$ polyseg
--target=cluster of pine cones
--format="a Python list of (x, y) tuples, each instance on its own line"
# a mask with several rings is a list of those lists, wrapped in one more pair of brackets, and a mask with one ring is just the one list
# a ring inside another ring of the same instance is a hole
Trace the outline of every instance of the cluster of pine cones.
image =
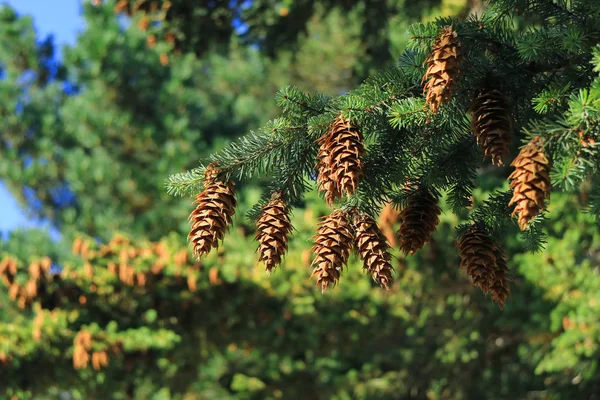
[(94, 343), (92, 335), (88, 330), (80, 330), (74, 339), (73, 348), (73, 365), (75, 369), (85, 369), (91, 361), (93, 369), (98, 371), (108, 366), (110, 354), (114, 355), (121, 352), (121, 344), (112, 345), (102, 350), (93, 350), (92, 348)]
[[(120, 0), (115, 3), (114, 11), (117, 15), (123, 13), (129, 17), (138, 14), (142, 15), (138, 22), (138, 27), (146, 33), (153, 22), (160, 22), (165, 21), (172, 6), (171, 1), (143, 0)], [(179, 44), (174, 32), (165, 32), (163, 39), (172, 46), (176, 53), (180, 53)], [(146, 39), (147, 44), (149, 48), (153, 48), (157, 45), (158, 40), (155, 34), (149, 33)], [(163, 66), (169, 65), (169, 55), (166, 53), (160, 53), (160, 61)], [(92, 5), (99, 6), (102, 4), (102, 0), (92, 0)]]
[(47, 286), (54, 278), (49, 274), (52, 263), (47, 256), (38, 261), (33, 261), (28, 267), (29, 278), (24, 285), (19, 284), (17, 277), (17, 261), (12, 258), (8, 257), (0, 260), (0, 279), (8, 289), (9, 298), (17, 303), (20, 308), (24, 308), (30, 305), (41, 292), (44, 292)]
[[(312, 274), (323, 291), (337, 283), (353, 249), (364, 262), (364, 268), (382, 288), (389, 288), (392, 282), (392, 268), (388, 241), (372, 218), (356, 209), (336, 209), (319, 223), (312, 250), (315, 255)], [(318, 141), (317, 186), (329, 205), (356, 191), (363, 173), (364, 138), (359, 128), (341, 114), (332, 123), (328, 131)], [(217, 247), (234, 215), (236, 203), (233, 181), (222, 180), (217, 165), (210, 165), (205, 172), (205, 190), (196, 196), (197, 207), (190, 216), (192, 227), (188, 237), (198, 258)], [(461, 264), (475, 285), (485, 293), (491, 292), (493, 301), (503, 307), (509, 294), (509, 276), (506, 258), (503, 251), (482, 226), (475, 224), (468, 228), (458, 242)], [(509, 178), (514, 195), (509, 205), (515, 205), (514, 214), (518, 215), (519, 226), (525, 231), (528, 224), (543, 208), (551, 188), (549, 175), (550, 163), (544, 154), (541, 139), (536, 136), (523, 148), (511, 165), (516, 168)], [(472, 117), (472, 130), (486, 158), (491, 157), (493, 165), (503, 165), (512, 136), (512, 118), (507, 99), (498, 89), (483, 89), (475, 98), (469, 111)], [(426, 62), (427, 68), (423, 79), (426, 104), (431, 113), (438, 114), (441, 105), (449, 102), (460, 74), (461, 50), (457, 33), (450, 27), (445, 27), (437, 38)], [(427, 188), (417, 187), (407, 199), (400, 215), (399, 246), (405, 255), (415, 253), (429, 241), (439, 222), (440, 209), (437, 195)], [(265, 263), (267, 272), (271, 272), (281, 263), (288, 246), (288, 237), (293, 229), (289, 217), (289, 208), (282, 193), (274, 193), (272, 198), (263, 208), (257, 224), (258, 258)]]

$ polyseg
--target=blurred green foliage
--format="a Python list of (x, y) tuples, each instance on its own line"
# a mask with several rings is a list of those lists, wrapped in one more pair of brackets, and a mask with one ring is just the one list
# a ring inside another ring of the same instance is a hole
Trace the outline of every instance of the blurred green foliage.
[[(89, 252), (97, 251), (95, 256), (65, 256), (61, 278), (48, 293), (58, 293), (56, 304), (41, 310), (37, 301), (23, 311), (8, 302), (12, 318), (0, 326), (0, 354), (7, 358), (0, 379), (7, 396), (19, 393), (24, 398), (50, 398), (62, 390), (77, 398), (124, 398), (249, 399), (278, 398), (353, 399), (421, 398), (436, 399), (533, 399), (592, 398), (598, 389), (599, 324), (597, 318), (600, 280), (597, 275), (600, 235), (592, 216), (571, 213), (580, 200), (568, 195), (558, 195), (549, 213), (550, 227), (547, 249), (538, 254), (524, 253), (517, 242), (507, 245), (513, 255), (509, 264), (514, 273), (513, 293), (505, 310), (501, 311), (472, 286), (464, 272), (457, 269), (457, 253), (450, 238), (458, 220), (447, 212), (432, 242), (414, 257), (396, 260), (396, 281), (391, 291), (383, 291), (362, 272), (359, 260), (354, 256), (338, 287), (323, 296), (310, 279), (310, 257), (307, 246), (318, 216), (328, 211), (313, 192), (308, 211), (296, 210), (293, 221), (297, 230), (284, 266), (272, 276), (267, 276), (251, 255), (256, 246), (243, 228), (233, 229), (218, 252), (197, 264), (188, 259), (183, 264), (178, 235), (161, 240), (170, 255), (160, 276), (149, 275), (144, 285), (126, 283), (110, 271), (109, 262), (120, 262), (120, 250), (101, 255), (102, 245), (90, 244)], [(73, 369), (73, 340), (81, 329), (89, 331), (94, 338), (93, 352), (111, 349), (108, 367)], [(149, 255), (129, 259), (136, 272), (150, 272), (158, 257)], [(19, 257), (21, 275), (37, 257)], [(149, 248), (154, 245), (135, 238), (128, 247)], [(254, 189), (245, 191), (243, 198), (254, 201), (260, 194)], [(5, 255), (18, 252), (10, 247), (15, 238), (6, 243)], [(479, 193), (474, 202), (482, 202), (487, 195)], [(86, 272), (86, 257), (93, 273)], [(197, 283), (190, 289), (188, 276)]]
[[(571, 194), (554, 195), (548, 218), (548, 243), (541, 253), (529, 254), (517, 237), (505, 244), (515, 278), (508, 306), (501, 312), (460, 272), (452, 233), (459, 220), (446, 212), (431, 244), (413, 257), (395, 259), (396, 281), (390, 292), (380, 289), (362, 272), (359, 260), (354, 256), (338, 287), (322, 295), (310, 279), (310, 240), (319, 217), (330, 212), (314, 192), (309, 195), (306, 208), (293, 210), (294, 236), (284, 266), (269, 278), (256, 262), (253, 229), (243, 216), (261, 195), (257, 187), (242, 187), (235, 225), (220, 250), (198, 264), (190, 259), (183, 240), (192, 201), (167, 197), (162, 186), (165, 175), (190, 168), (188, 164), (275, 115), (275, 89), (291, 83), (307, 90), (336, 94), (351, 89), (367, 74), (392, 63), (407, 39), (403, 32), (410, 22), (442, 13), (465, 13), (465, 1), (396, 1), (254, 1), (254, 14), (246, 13), (249, 34), (213, 32), (184, 43), (214, 43), (213, 48), (192, 46), (177, 53), (161, 38), (155, 47), (148, 47), (148, 33), (138, 28), (139, 15), (115, 17), (113, 3), (83, 7), (87, 25), (74, 47), (64, 49), (62, 62), (57, 62), (50, 42), (37, 42), (30, 20), (5, 7), (0, 12), (0, 114), (3, 119), (0, 176), (32, 214), (49, 218), (62, 231), (63, 239), (55, 243), (42, 231), (18, 231), (0, 244), (3, 259), (16, 260), (18, 293), (0, 281), (0, 398), (147, 399), (533, 399), (594, 398), (600, 393), (598, 304), (600, 300), (600, 234), (593, 216), (576, 212), (586, 201)], [(76, 339), (83, 330), (93, 337), (89, 353), (107, 353), (108, 365), (95, 368), (90, 358), (84, 368), (74, 368)], [(28, 268), (48, 256), (53, 267), (36, 280)], [(480, 182), (473, 202), (481, 205), (497, 182)], [(80, 240), (71, 252), (74, 237), (84, 237), (90, 248), (84, 251)], [(25, 289), (31, 280), (37, 282), (35, 296)], [(211, 33), (222, 35), (226, 40), (211, 40)], [(126, 232), (119, 243), (114, 233)], [(19, 305), (20, 294), (30, 299)]]

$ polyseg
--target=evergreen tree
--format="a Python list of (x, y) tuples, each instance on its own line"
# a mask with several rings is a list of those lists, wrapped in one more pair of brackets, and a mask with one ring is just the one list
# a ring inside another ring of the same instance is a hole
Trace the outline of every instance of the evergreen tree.
[[(583, 190), (599, 167), (597, 104), (600, 100), (600, 28), (600, 6), (596, 1), (558, 2), (547, 0), (491, 1), (487, 13), (462, 20), (448, 18), (412, 26), (410, 48), (401, 56), (399, 65), (371, 78), (353, 92), (339, 96), (311, 95), (291, 86), (277, 94), (282, 116), (207, 159), (219, 170), (213, 181), (247, 180), (259, 176), (271, 181), (262, 203), (276, 191), (292, 206), (300, 204), (314, 174), (327, 203), (337, 202), (331, 218), (340, 211), (351, 220), (361, 213), (374, 216), (390, 201), (402, 208), (401, 246), (406, 253), (414, 253), (426, 243), (437, 226), (438, 198), (446, 194), (455, 214), (462, 216), (475, 186), (475, 179), (485, 157), (491, 156), (494, 164), (503, 165), (503, 156), (512, 160), (513, 172), (509, 175), (510, 189), (495, 193), (483, 204), (475, 208), (457, 230), (463, 263), (474, 283), (486, 292), (495, 287), (494, 298), (503, 305), (508, 288), (503, 251), (496, 242), (514, 233), (516, 216), (525, 246), (537, 250), (543, 242), (541, 228), (551, 189)], [(346, 239), (322, 233), (320, 228), (315, 248), (318, 257), (333, 250), (336, 255), (326, 268), (328, 279), (335, 284), (346, 261), (345, 250), (336, 248)], [(188, 172), (172, 176), (167, 182), (169, 193), (190, 194), (201, 191), (203, 166)], [(593, 195), (587, 208), (598, 209), (598, 198)], [(315, 264), (315, 273), (322, 282), (323, 265)], [(508, 148), (513, 139), (522, 149)], [(505, 172), (489, 170), (493, 175)]]
[[(191, 50), (176, 54), (164, 39), (149, 49), (148, 34), (136, 22), (125, 29), (115, 20), (114, 3), (86, 8), (88, 28), (74, 49), (66, 51), (63, 65), (52, 64), (49, 43), (36, 44), (30, 22), (5, 9), (2, 40), (3, 96), (2, 175), (17, 194), (23, 192), (41, 213), (85, 233), (56, 244), (37, 232), (15, 233), (0, 246), (0, 398), (264, 399), (349, 399), (426, 398), (435, 399), (594, 398), (599, 390), (598, 256), (599, 183), (586, 175), (597, 165), (595, 113), (598, 56), (592, 50), (598, 41), (598, 6), (591, 1), (566, 2), (506, 0), (494, 2), (491, 17), (462, 21), (444, 20), (413, 28), (414, 49), (402, 56), (400, 66), (373, 78), (356, 91), (337, 98), (303, 96), (298, 89), (288, 89), (279, 99), (285, 114), (248, 143), (256, 146), (267, 137), (267, 148), (226, 146), (224, 153), (211, 159), (222, 173), (206, 185), (223, 188), (230, 179), (235, 183), (238, 202), (232, 228), (220, 248), (199, 261), (193, 260), (181, 234), (166, 235), (170, 230), (188, 226), (183, 215), (191, 211), (191, 200), (165, 200), (156, 178), (166, 170), (181, 170), (221, 142), (273, 112), (265, 102), (272, 87), (292, 76), (301, 88), (317, 87), (331, 96), (346, 92), (361, 74), (331, 82), (305, 72), (324, 55), (335, 61), (334, 49), (314, 45), (323, 31), (335, 36), (344, 56), (364, 61), (335, 64), (341, 70), (372, 61), (361, 57), (355, 17), (323, 6), (292, 48), (269, 60), (234, 36), (223, 53), (206, 50), (201, 59)], [(349, 267), (333, 271), (339, 286), (323, 295), (308, 278), (312, 259), (307, 243), (318, 226), (317, 218), (332, 214), (316, 193), (318, 179), (336, 194), (350, 226), (338, 248), (327, 243), (337, 232), (322, 222), (319, 256), (344, 258)], [(494, 280), (483, 286), (501, 306), (507, 278), (511, 294), (502, 312), (471, 285), (484, 275), (474, 273), (487, 248), (493, 254)], [(401, 231), (390, 258), (373, 219), (387, 200), (402, 206), (400, 225), (392, 214), (382, 232)], [(452, 236), (462, 237), (475, 228), (483, 229), (486, 246), (470, 243), (480, 256), (459, 270), (460, 257)], [(122, 187), (127, 180), (146, 185), (130, 192), (152, 198), (147, 210), (133, 210)], [(197, 195), (205, 187), (203, 167), (171, 190)], [(42, 197), (64, 179), (52, 170), (64, 171), (71, 204)], [(548, 204), (547, 218), (535, 217), (520, 239), (517, 219), (536, 211), (540, 203)], [(270, 277), (254, 261), (265, 255), (284, 260)], [(453, 93), (430, 79), (431, 96), (421, 95), (424, 74), (453, 83)], [(531, 146), (511, 169), (519, 146), (540, 135), (543, 150)], [(546, 203), (547, 181), (558, 182), (572, 182)], [(261, 156), (237, 169), (226, 169), (242, 153)], [(240, 182), (238, 177), (260, 177), (264, 194)], [(244, 219), (247, 213), (258, 218), (259, 244)], [(559, 165), (575, 145), (575, 172)], [(313, 169), (318, 160), (331, 171), (352, 171), (327, 176)], [(449, 52), (454, 72), (435, 70)], [(191, 159), (169, 149), (167, 137), (178, 142)], [(546, 249), (529, 253), (544, 229)], [(196, 125), (185, 125), (180, 136), (168, 136), (182, 119)], [(517, 184), (511, 193), (506, 178), (514, 171)], [(528, 168), (543, 172), (552, 161), (550, 174), (527, 175)], [(96, 177), (114, 170), (120, 171), (99, 182)], [(440, 103), (437, 115), (428, 111), (434, 102)], [(114, 226), (133, 234), (113, 235)], [(345, 254), (355, 244), (359, 255)], [(140, 167), (145, 152), (152, 160)], [(131, 65), (149, 74), (133, 74)], [(445, 40), (438, 34), (451, 25)], [(570, 50), (574, 36), (580, 50)], [(500, 159), (507, 167), (491, 166)], [(110, 159), (101, 163), (97, 152)]]
[[(194, 166), (196, 160), (267, 118), (275, 116), (275, 105), (271, 98), (278, 87), (291, 82), (305, 88), (316, 87), (333, 95), (355, 86), (358, 76), (354, 68), (363, 71), (373, 58), (365, 54), (366, 43), (360, 35), (366, 20), (356, 11), (345, 14), (340, 7), (315, 5), (305, 22), (288, 35), (295, 38), (301, 32), (294, 47), (282, 46), (272, 58), (266, 58), (260, 40), (271, 40), (271, 35), (286, 36), (273, 27), (266, 31), (260, 30), (280, 8), (269, 2), (253, 2), (251, 9), (228, 2), (205, 2), (199, 2), (189, 15), (199, 20), (172, 22), (202, 27), (202, 32), (190, 31), (191, 27), (154, 23), (145, 28), (141, 23), (152, 11), (135, 13), (130, 20), (123, 13), (115, 14), (116, 1), (84, 3), (83, 11), (87, 27), (80, 35), (74, 47), (64, 49), (62, 62), (57, 62), (50, 38), (38, 44), (30, 18), (20, 18), (6, 6), (2, 8), (0, 34), (0, 62), (5, 78), (1, 85), (0, 111), (4, 121), (0, 175), (13, 194), (36, 215), (48, 219), (63, 231), (75, 230), (109, 240), (114, 230), (127, 231), (157, 239), (172, 230), (184, 231), (188, 202), (167, 197), (157, 177)], [(165, 36), (171, 28), (187, 32), (179, 48)], [(236, 33), (230, 19), (243, 18), (238, 23), (257, 33)], [(178, 13), (191, 2), (173, 2), (168, 13)], [(320, 69), (310, 74), (304, 72), (314, 67), (316, 58), (321, 60)], [(319, 40), (324, 35), (330, 37), (333, 47)], [(226, 13), (226, 22), (212, 20)], [(134, 2), (149, 6), (157, 2)], [(268, 13), (258, 12), (271, 5)], [(159, 2), (159, 11), (168, 2)], [(341, 54), (346, 61), (336, 63)], [(385, 64), (390, 59), (377, 59)], [(154, 34), (155, 42), (147, 41)]]

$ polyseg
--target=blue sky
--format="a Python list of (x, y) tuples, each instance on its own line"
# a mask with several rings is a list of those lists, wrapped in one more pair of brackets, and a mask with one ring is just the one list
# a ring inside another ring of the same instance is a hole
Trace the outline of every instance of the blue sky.
[[(14, 8), (20, 15), (32, 15), (39, 40), (50, 34), (54, 35), (55, 43), (59, 48), (67, 44), (73, 44), (76, 39), (76, 34), (83, 29), (84, 24), (80, 14), (80, 5), (82, 0), (0, 0), (0, 4), (7, 4)], [(4, 185), (0, 182), (0, 233), (4, 233), (18, 227), (41, 226), (39, 222), (29, 220), (24, 212), (19, 209), (16, 202), (9, 193)]]

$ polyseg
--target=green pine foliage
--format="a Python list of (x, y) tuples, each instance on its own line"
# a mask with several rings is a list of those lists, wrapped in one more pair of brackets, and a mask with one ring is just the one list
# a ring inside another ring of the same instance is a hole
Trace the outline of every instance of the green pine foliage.
[[(515, 279), (509, 304), (502, 312), (473, 287), (466, 275), (457, 268), (457, 250), (449, 238), (459, 222), (452, 213), (445, 213), (431, 244), (411, 258), (395, 258), (396, 280), (391, 291), (384, 291), (363, 274), (359, 258), (353, 255), (338, 288), (323, 295), (307, 277), (310, 259), (305, 244), (313, 234), (318, 217), (330, 211), (311, 190), (306, 211), (294, 213), (295, 236), (283, 267), (270, 277), (257, 267), (251, 255), (254, 251), (253, 233), (234, 228), (218, 254), (212, 252), (199, 266), (189, 259), (183, 266), (170, 257), (160, 279), (146, 287), (126, 284), (108, 271), (108, 263), (119, 260), (119, 251), (93, 260), (93, 278), (86, 274), (85, 260), (78, 255), (54, 255), (69, 272), (49, 292), (69, 296), (64, 288), (77, 288), (76, 299), (60, 298), (60, 307), (46, 308), (35, 303), (25, 311), (6, 301), (6, 319), (0, 323), (0, 353), (12, 359), (0, 369), (0, 396), (49, 399), (68, 391), (74, 399), (98, 397), (148, 399), (218, 398), (222, 399), (301, 398), (366, 399), (409, 398), (421, 395), (436, 399), (591, 398), (598, 389), (599, 323), (597, 317), (599, 280), (595, 268), (600, 248), (600, 237), (592, 215), (571, 212), (584, 203), (574, 195), (556, 194), (549, 210), (548, 247), (540, 253), (532, 254), (514, 237), (502, 243), (512, 254), (509, 264)], [(110, 354), (109, 365), (96, 371), (91, 364), (82, 369), (73, 369), (73, 339), (81, 329), (89, 330), (94, 338), (94, 351), (118, 346), (119, 352)], [(16, 258), (24, 276), (27, 264), (42, 254), (21, 254), (9, 243), (2, 251)], [(172, 256), (185, 249), (175, 235), (161, 240)], [(150, 256), (130, 260), (136, 271), (147, 271), (157, 258)], [(473, 203), (482, 205), (488, 193), (476, 188)], [(251, 202), (261, 195), (254, 189), (240, 194)], [(187, 277), (191, 272), (198, 285), (193, 292), (188, 286)], [(134, 248), (148, 248), (148, 241), (130, 240)], [(40, 339), (32, 337), (37, 325), (41, 331)], [(81, 305), (78, 296), (87, 297), (87, 303)], [(249, 209), (242, 205), (240, 215)], [(245, 217), (237, 215), (236, 224)]]
[[(244, 181), (256, 177), (268, 179), (283, 170), (306, 171), (305, 179), (312, 177), (305, 154), (316, 154), (316, 142), (339, 113), (350, 119), (364, 134), (367, 146), (364, 177), (357, 193), (344, 200), (339, 206), (353, 208), (375, 215), (389, 199), (401, 205), (407, 186), (421, 186), (447, 194), (455, 212), (466, 205), (473, 191), (478, 169), (484, 165), (470, 129), (466, 113), (474, 97), (484, 86), (497, 88), (507, 95), (513, 110), (517, 135), (516, 144), (525, 143), (536, 135), (543, 139), (543, 151), (553, 162), (551, 177), (555, 189), (577, 191), (598, 169), (598, 107), (599, 85), (598, 68), (600, 6), (594, 0), (560, 4), (550, 1), (491, 1), (486, 14), (470, 17), (463, 21), (447, 18), (428, 23), (412, 25), (410, 29), (411, 40), (398, 66), (369, 79), (357, 89), (337, 97), (310, 95), (294, 87), (283, 89), (277, 96), (282, 116), (255, 133), (211, 156), (206, 162), (216, 162), (223, 175)], [(463, 55), (460, 80), (450, 103), (434, 116), (424, 107), (421, 78), (425, 72), (423, 64), (443, 26), (452, 26), (457, 33)], [(482, 208), (471, 213), (473, 222), (484, 223), (493, 235), (503, 235), (511, 228), (511, 209), (507, 206), (510, 192), (506, 191), (490, 199)], [(192, 195), (199, 185), (195, 176), (179, 176), (166, 186), (172, 194)], [(531, 248), (538, 248), (543, 240), (538, 233), (543, 217), (538, 217), (525, 235)], [(297, 202), (299, 193), (273, 183), (272, 187)], [(518, 152), (515, 145), (511, 159)]]
[[(63, 231), (79, 231), (108, 240), (115, 229), (158, 239), (171, 230), (185, 231), (190, 201), (168, 196), (159, 177), (193, 168), (197, 161), (278, 113), (272, 95), (278, 87), (291, 83), (304, 88), (317, 87), (324, 92), (336, 94), (354, 87), (372, 64), (385, 65), (391, 62), (390, 56), (374, 59), (366, 51), (369, 46), (360, 34), (368, 21), (361, 12), (366, 6), (360, 4), (347, 10), (335, 2), (320, 5), (311, 1), (310, 13), (294, 30), (277, 36), (288, 41), (271, 46), (272, 32), (292, 27), (275, 21), (287, 19), (278, 10), (302, 8), (289, 2), (279, 5), (269, 1), (253, 1), (251, 9), (228, 3), (198, 4), (194, 19), (172, 20), (180, 27), (158, 23), (143, 31), (139, 25), (143, 13), (128, 18), (114, 13), (115, 1), (104, 1), (100, 7), (85, 1), (83, 12), (87, 28), (79, 35), (76, 46), (64, 48), (62, 60), (58, 63), (51, 39), (38, 43), (30, 17), (20, 17), (8, 7), (1, 8), (0, 63), (2, 70), (0, 113), (3, 119), (0, 166), (0, 177), (30, 214), (48, 220)], [(235, 18), (234, 5), (241, 11), (249, 32), (237, 33), (232, 26), (216, 28), (220, 17)], [(169, 43), (163, 36), (172, 29), (186, 33), (179, 47)], [(401, 2), (393, 8), (382, 10), (381, 18), (387, 18), (401, 8)], [(186, 2), (174, 0), (171, 11), (179, 14)], [(309, 74), (315, 59), (320, 59), (320, 69)], [(149, 34), (157, 38), (154, 48), (148, 45)], [(331, 38), (331, 44), (322, 42), (323, 35)], [(345, 62), (335, 64), (341, 55)], [(371, 26), (369, 37), (376, 35)]]

